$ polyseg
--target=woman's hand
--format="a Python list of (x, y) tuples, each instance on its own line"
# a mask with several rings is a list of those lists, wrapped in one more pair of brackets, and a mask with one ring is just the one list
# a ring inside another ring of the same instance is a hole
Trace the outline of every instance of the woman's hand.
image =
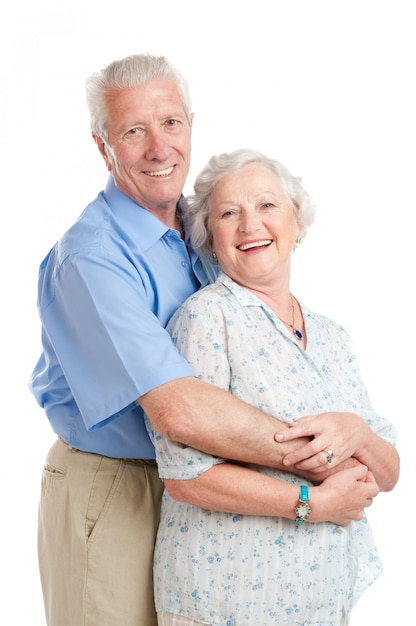
[[(304, 437), (308, 437), (308, 442), (285, 455), (283, 465), (288, 467), (293, 466), (297, 469), (318, 473), (334, 468), (351, 457), (358, 457), (366, 442), (372, 433), (370, 427), (356, 414), (344, 412), (333, 412), (300, 418), (297, 423), (282, 431), (275, 434), (275, 441), (282, 443)], [(327, 467), (330, 462), (331, 468)]]
[(340, 471), (327, 478), (318, 487), (310, 487), (310, 498), (312, 513), (308, 521), (315, 522), (327, 521), (340, 526), (346, 526), (352, 521), (360, 521), (363, 517), (363, 510), (372, 504), (373, 498), (379, 494), (379, 488), (372, 473), (363, 464), (353, 468)]

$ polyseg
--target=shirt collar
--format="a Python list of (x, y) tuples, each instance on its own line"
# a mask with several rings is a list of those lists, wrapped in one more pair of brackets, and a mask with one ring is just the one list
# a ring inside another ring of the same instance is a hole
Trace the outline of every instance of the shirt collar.
[[(179, 237), (177, 231), (169, 228), (151, 213), (118, 189), (112, 176), (110, 176), (104, 191), (103, 196), (109, 208), (120, 225), (141, 248), (143, 250), (148, 250), (168, 233), (174, 233), (179, 243)], [(207, 262), (201, 259), (191, 248), (187, 241), (188, 249), (191, 259), (191, 263), (195, 274), (202, 286), (215, 281), (217, 275), (216, 266), (212, 266)]]
[[(270, 307), (254, 294), (251, 291), (235, 282), (232, 278), (227, 275), (221, 270), (219, 270), (217, 281), (222, 283), (238, 300), (242, 306), (253, 306), (262, 307), (266, 312), (271, 311)], [(302, 311), (305, 323), (307, 318), (318, 318), (322, 319), (322, 316), (320, 316), (304, 305), (298, 300), (299, 305)]]
[(265, 304), (248, 289), (240, 285), (227, 275), (221, 270), (219, 271), (218, 281), (222, 283), (232, 294), (236, 296), (241, 305), (246, 306), (262, 306)]

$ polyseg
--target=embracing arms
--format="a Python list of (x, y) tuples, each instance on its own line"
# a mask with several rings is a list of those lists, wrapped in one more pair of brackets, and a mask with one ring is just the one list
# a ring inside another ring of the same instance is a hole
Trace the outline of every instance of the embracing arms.
[[(221, 389), (192, 378), (184, 378), (160, 387), (142, 397), (140, 403), (157, 431), (167, 438), (220, 457), (283, 469), (312, 481), (314, 485), (309, 488), (312, 507), (310, 522), (328, 521), (341, 526), (363, 518), (363, 509), (369, 506), (380, 491), (392, 489), (398, 477), (399, 467), (398, 455), (393, 446), (373, 432), (363, 419), (353, 413), (329, 413), (300, 419), (296, 425), (290, 427), (247, 404)], [(250, 515), (275, 516), (295, 519), (295, 509), (299, 495), (299, 486), (266, 475), (237, 463), (225, 462), (214, 466), (196, 478), (184, 480), (164, 479), (166, 489), (173, 498), (210, 510)], [(321, 450), (330, 445), (335, 453), (331, 465)]]
[[(310, 471), (283, 466), (283, 459), (286, 454), (300, 447), (304, 447), (309, 441), (309, 437), (294, 438), (284, 443), (277, 442), (274, 438), (276, 432), (288, 428), (288, 425), (264, 413), (218, 387), (188, 376), (159, 386), (141, 397), (138, 401), (156, 430), (168, 439), (180, 442), (213, 455), (238, 461), (293, 471), (297, 474), (306, 478), (316, 478)], [(321, 460), (317, 458), (314, 466), (319, 466)]]
[[(262, 473), (244, 465), (222, 460), (230, 457), (247, 462), (293, 471), (283, 463), (286, 445), (293, 444), (293, 455), (299, 446), (306, 448), (310, 440), (309, 436), (289, 441), (285, 444), (276, 443), (274, 436), (277, 427), (288, 428), (276, 419), (266, 415), (221, 389), (194, 379), (185, 378), (170, 384), (164, 385), (142, 397), (140, 401), (155, 432), (152, 436), (162, 433), (164, 438), (155, 442), (164, 459), (162, 463), (174, 468), (187, 465), (186, 450), (174, 442), (180, 441), (193, 449), (199, 463), (199, 456), (195, 449), (223, 458), (207, 461), (209, 467), (196, 478), (164, 478), (166, 489), (173, 499), (186, 502), (205, 509), (239, 514), (284, 517), (296, 520), (295, 510), (299, 497), (299, 486)], [(371, 504), (379, 489), (372, 473), (366, 466), (357, 461), (348, 465), (348, 458), (345, 463), (334, 463), (335, 467), (319, 472), (294, 468), (294, 472), (310, 481), (320, 481), (309, 488), (312, 507), (311, 522), (328, 521), (338, 525), (347, 525), (350, 521), (363, 519), (363, 509)], [(322, 467), (319, 451), (314, 461), (308, 460), (314, 470)]]
[[(362, 464), (371, 471), (381, 491), (390, 491), (397, 482), (399, 474), (399, 455), (392, 445), (375, 433), (362, 418), (353, 413), (324, 413), (320, 415), (300, 418), (297, 424), (290, 426), (264, 413), (214, 385), (190, 377), (176, 380), (156, 388), (139, 399), (140, 404), (157, 431), (167, 438), (220, 457), (285, 470), (315, 482), (320, 482), (339, 471)], [(334, 456), (332, 463), (328, 464), (326, 456), (321, 451), (328, 447), (333, 450)]]

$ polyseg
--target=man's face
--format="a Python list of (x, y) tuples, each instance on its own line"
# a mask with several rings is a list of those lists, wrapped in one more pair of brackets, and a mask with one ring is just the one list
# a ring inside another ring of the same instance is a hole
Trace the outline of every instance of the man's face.
[(181, 194), (190, 167), (192, 114), (189, 119), (186, 114), (177, 87), (171, 79), (150, 80), (146, 85), (115, 91), (110, 91), (107, 95), (108, 120), (107, 124), (108, 138), (105, 142), (100, 137), (94, 137), (109, 170), (112, 174), (118, 188), (136, 202), (160, 218), (174, 209)]

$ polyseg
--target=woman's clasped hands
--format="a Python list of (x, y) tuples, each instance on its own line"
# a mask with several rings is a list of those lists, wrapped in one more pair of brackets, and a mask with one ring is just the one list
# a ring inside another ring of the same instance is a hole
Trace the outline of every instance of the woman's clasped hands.
[(381, 490), (373, 472), (369, 470), (365, 461), (370, 458), (367, 452), (372, 438), (372, 432), (368, 425), (357, 414), (344, 412), (330, 412), (312, 416), (303, 417), (283, 431), (276, 433), (275, 438), (278, 443), (282, 443), (300, 438), (307, 438), (307, 442), (286, 454), (283, 460), (284, 467), (293, 467), (316, 476), (315, 486), (309, 489), (314, 502), (313, 512), (310, 522), (329, 521), (343, 527), (353, 520), (358, 521), (363, 518), (363, 509), (371, 505), (373, 500)]

